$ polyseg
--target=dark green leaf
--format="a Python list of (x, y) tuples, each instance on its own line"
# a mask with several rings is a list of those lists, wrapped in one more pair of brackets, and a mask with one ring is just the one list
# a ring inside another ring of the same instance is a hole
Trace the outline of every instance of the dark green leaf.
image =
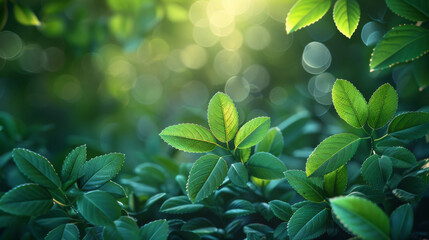
[(287, 180), (292, 187), (302, 196), (306, 199), (315, 202), (321, 202), (324, 200), (324, 196), (322, 188), (322, 179), (316, 178), (310, 178), (306, 176), (305, 172), (298, 170), (288, 170), (285, 174)]
[(269, 202), (269, 203), (271, 210), (275, 216), (284, 221), (289, 221), (289, 220), (293, 213), (290, 204), (283, 201), (277, 200), (273, 200)]
[(369, 101), (368, 106), (368, 125), (374, 129), (378, 129), (382, 127), (389, 122), (396, 112), (398, 104), (398, 97), (396, 92), (394, 88), (390, 84), (386, 83), (381, 86), (374, 92)]
[(361, 171), (362, 175), (365, 180), (369, 185), (379, 189), (382, 189), (392, 174), (393, 169), (392, 168), (392, 164), (391, 160), (387, 157), (383, 157), (379, 158), (377, 155), (373, 155), (368, 157), (362, 165)]
[(158, 220), (149, 223), (145, 225), (140, 228), (139, 233), (140, 239), (149, 240), (166, 240), (168, 236), (169, 231), (168, 227), (169, 228), (168, 224), (166, 220)]
[(100, 190), (109, 193), (116, 198), (119, 198), (126, 197), (125, 189), (120, 185), (119, 184), (112, 181), (109, 181), (103, 185), (98, 189)]
[(429, 133), (429, 113), (425, 112), (408, 112), (399, 115), (395, 117), (389, 125), (387, 130), (388, 134), (396, 138), (403, 139), (414, 139), (422, 137)]
[(249, 171), (250, 175), (263, 179), (279, 179), (284, 177), (284, 173), (287, 169), (283, 162), (272, 154), (265, 152), (254, 153), (246, 163), (247, 167)]
[(248, 148), (253, 146), (260, 142), (266, 135), (270, 127), (270, 117), (258, 117), (251, 120), (246, 123), (239, 129), (237, 133), (234, 141), (235, 145), (235, 148), (243, 149), (244, 148)]
[(414, 222), (414, 216), (413, 211), (410, 205), (411, 204), (405, 204), (398, 207), (398, 208), (393, 211), (390, 217), (391, 231), (391, 236), (393, 240), (397, 240), (408, 239), (409, 235), (411, 234)]
[(241, 187), (245, 187), (247, 186), (248, 178), (248, 173), (246, 167), (241, 163), (235, 163), (231, 165), (229, 170), (228, 173), (228, 177), (231, 181), (234, 184)]
[(174, 197), (170, 198), (164, 202), (160, 209), (161, 212), (175, 214), (182, 214), (195, 212), (205, 207), (203, 206), (205, 205), (196, 203), (192, 204), (188, 198), (187, 196), (176, 196), (178, 197)]
[(86, 193), (79, 197), (77, 201), (77, 205), (79, 213), (89, 222), (95, 225), (100, 225), (104, 226), (113, 225), (113, 221), (119, 218), (121, 213), (121, 208), (114, 197), (107, 193), (98, 190)]
[(165, 128), (160, 134), (160, 137), (167, 143), (173, 147), (180, 150), (188, 152), (199, 153), (208, 152), (213, 150), (216, 146), (216, 141), (214, 137), (211, 132), (207, 129), (199, 125), (193, 124), (180, 124)]
[(409, 168), (413, 166), (417, 163), (417, 161), (413, 153), (411, 152), (407, 149), (403, 147), (386, 147), (382, 152), (383, 156), (386, 156), (390, 158), (392, 162), (393, 167), (400, 168)]
[(268, 152), (278, 157), (281, 155), (283, 148), (283, 136), (279, 128), (275, 126), (275, 128), (270, 129), (266, 135), (263, 140), (256, 145), (255, 152)]
[(103, 233), (104, 240), (136, 240), (140, 239), (139, 236), (139, 230), (135, 219), (132, 218), (127, 216), (123, 216), (118, 219), (114, 221), (114, 225), (105, 227)]
[(45, 239), (46, 240), (79, 240), (80, 236), (78, 228), (74, 224), (68, 223), (70, 224), (64, 224), (57, 227), (48, 233)]
[(313, 204), (309, 204), (304, 206), (300, 208), (294, 213), (289, 221), (288, 226), (288, 230), (289, 236), (291, 240), (306, 239), (312, 239), (317, 237), (323, 234), (326, 230), (326, 226), (329, 215), (328, 210), (322, 205)]
[(208, 112), (208, 122), (211, 130), (214, 136), (220, 141), (224, 143), (227, 143), (233, 139), (238, 130), (238, 113), (232, 101), (229, 96), (223, 93), (217, 92), (212, 98), (209, 103)]
[(414, 6), (410, 4), (405, 0), (386, 0), (386, 3), (389, 8), (396, 14), (409, 20), (414, 21), (425, 21), (429, 20), (429, 17), (427, 16)]
[[(6, 24), (8, 17), (8, 13), (7, 0), (1, 0), (0, 3), (0, 14), (1, 12), (0, 21), (0, 32), (3, 29)], [(0, 132), (3, 128), (2, 125), (1, 127), (0, 125)]]
[(223, 231), (214, 226), (214, 225), (211, 221), (206, 218), (200, 217), (199, 217), (191, 219), (184, 224), (183, 225), (181, 229), (183, 231), (189, 231), (199, 235), (212, 235), (216, 234), (220, 231)]
[(64, 183), (65, 187), (66, 188), (75, 182), (80, 176), (79, 176), (81, 169), (84, 164), (86, 160), (86, 145), (83, 145), (76, 148), (71, 152), (68, 155), (63, 163), (61, 176)]
[(248, 201), (239, 199), (236, 199), (229, 204), (227, 208), (228, 210), (223, 214), (227, 217), (232, 217), (234, 218), (247, 215), (254, 213), (255, 213), (255, 209), (252, 204)]

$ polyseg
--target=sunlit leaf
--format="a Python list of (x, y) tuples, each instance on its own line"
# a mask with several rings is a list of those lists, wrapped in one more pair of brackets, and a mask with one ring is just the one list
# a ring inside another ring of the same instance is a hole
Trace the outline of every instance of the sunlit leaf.
[(412, 25), (403, 25), (394, 28), (385, 34), (375, 47), (370, 62), (370, 67), (371, 71), (384, 69), (387, 68), (392, 67), (400, 63), (412, 61), (422, 56), (429, 51), (429, 30), (424, 28)]
[(212, 98), (209, 103), (208, 112), (208, 122), (211, 130), (214, 136), (220, 141), (225, 143), (231, 141), (234, 137), (238, 130), (238, 113), (236, 109), (232, 100), (226, 94), (218, 92)]
[(243, 149), (244, 148), (248, 148), (253, 146), (260, 142), (264, 138), (268, 131), (270, 127), (270, 117), (258, 117), (249, 121), (242, 126), (238, 131), (234, 141), (235, 145), (235, 148)]
[(263, 140), (256, 145), (255, 152), (268, 152), (278, 157), (280, 156), (283, 150), (283, 137), (282, 133), (278, 127), (277, 127), (270, 129), (266, 135)]
[(337, 1), (334, 7), (334, 20), (338, 30), (347, 37), (351, 38), (358, 25), (360, 17), (360, 8), (358, 2), (355, 0), (337, 0)]
[(39, 20), (32, 10), (28, 8), (18, 4), (19, 3), (14, 3), (14, 12), (16, 20), (23, 25), (36, 26), (40, 26), (40, 24), (41, 24)]
[(324, 190), (329, 197), (339, 196), (343, 194), (345, 190), (346, 190), (348, 177), (346, 164), (345, 166), (344, 164), (343, 166), (332, 172), (325, 175), (324, 177), (323, 186)]
[(207, 129), (199, 125), (193, 124), (180, 124), (165, 128), (160, 134), (161, 138), (167, 143), (173, 147), (183, 151), (190, 152), (194, 152), (199, 153), (212, 151), (216, 146), (216, 141), (214, 137), (211, 132)]
[(414, 139), (422, 137), (429, 133), (429, 113), (425, 112), (408, 112), (399, 115), (394, 118), (388, 126), (388, 131), (387, 129), (388, 134), (396, 138), (403, 139)]
[(368, 103), (368, 125), (374, 129), (378, 129), (382, 127), (389, 122), (394, 115), (395, 115), (398, 104), (398, 97), (396, 92), (394, 88), (390, 84), (386, 83), (379, 87), (373, 94), (370, 99)]
[(353, 196), (349, 196), (345, 197), (339, 197), (331, 199), (330, 201), (333, 213), (344, 227), (357, 236), (364, 239), (390, 239), (390, 226), (388, 216), (378, 206), (367, 199)]
[(293, 32), (307, 26), (317, 21), (323, 17), (329, 9), (331, 5), (331, 0), (298, 0), (295, 4), (290, 10), (286, 18), (286, 29), (287, 33)]

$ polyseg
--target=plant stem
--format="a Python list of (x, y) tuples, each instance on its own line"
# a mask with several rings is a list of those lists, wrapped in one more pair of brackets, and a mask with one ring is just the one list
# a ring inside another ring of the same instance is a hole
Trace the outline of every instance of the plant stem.
[(381, 140), (388, 136), (388, 134), (385, 134), (385, 135), (379, 138), (374, 140), (374, 142), (380, 141)]

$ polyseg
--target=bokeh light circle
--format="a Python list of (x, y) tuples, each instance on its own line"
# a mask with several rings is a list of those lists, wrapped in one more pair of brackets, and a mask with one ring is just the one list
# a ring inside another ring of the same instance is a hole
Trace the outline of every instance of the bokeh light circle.
[(0, 58), (2, 58), (6, 60), (11, 60), (17, 57), (21, 52), (23, 48), (23, 44), (21, 39), (16, 33), (9, 31), (3, 31), (1, 32), (0, 33)]
[(330, 52), (328, 48), (323, 44), (319, 42), (312, 42), (310, 43), (305, 46), (302, 57), (302, 64), (305, 70), (310, 73), (313, 74), (319, 74), (327, 70), (330, 66), (332, 59), (331, 53)]
[(234, 101), (239, 102), (240, 102), (246, 99), (249, 95), (250, 91), (250, 87), (248, 82), (245, 78), (237, 76), (236, 76), (229, 78), (225, 85), (225, 93), (229, 95)]

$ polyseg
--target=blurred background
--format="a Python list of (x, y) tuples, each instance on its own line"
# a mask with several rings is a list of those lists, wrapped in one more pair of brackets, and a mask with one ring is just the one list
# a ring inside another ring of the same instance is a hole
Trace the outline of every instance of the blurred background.
[[(372, 49), (389, 28), (408, 21), (393, 14), (382, 1), (360, 1), (361, 17), (358, 28), (350, 40), (338, 32), (332, 19), (332, 9), (317, 23), (290, 35), (285, 32), (285, 17), (295, 0), (108, 0), (38, 1), (22, 0), (16, 1), (32, 10), (40, 21), (40, 26), (26, 26), (19, 23), (13, 15), (13, 3), (2, 0), (2, 14), (8, 13), (7, 22), (0, 35), (0, 153), (7, 153), (14, 147), (26, 147), (44, 154), (59, 168), (67, 152), (77, 145), (87, 144), (90, 157), (100, 153), (122, 152), (127, 154), (125, 171), (129, 171), (140, 163), (164, 156), (172, 156), (178, 161), (194, 161), (197, 156), (178, 152), (162, 142), (158, 135), (165, 126), (185, 122), (193, 122), (207, 126), (206, 115), (208, 101), (218, 90), (227, 93), (236, 102), (241, 123), (261, 115), (272, 117), (272, 126), (281, 125), (285, 139), (285, 148), (282, 158), (290, 168), (301, 168), (313, 148), (326, 136), (343, 131), (360, 132), (347, 126), (336, 114), (331, 102), (331, 89), (336, 78), (346, 79), (352, 82), (368, 100), (377, 87), (386, 82), (390, 83), (399, 91), (399, 110), (428, 110), (429, 96), (425, 83), (416, 78), (410, 65), (402, 65), (390, 70), (369, 72), (369, 60)], [(428, 155), (424, 141), (419, 141), (412, 149), (419, 159)], [(0, 157), (0, 166), (3, 159), (10, 155)]]

